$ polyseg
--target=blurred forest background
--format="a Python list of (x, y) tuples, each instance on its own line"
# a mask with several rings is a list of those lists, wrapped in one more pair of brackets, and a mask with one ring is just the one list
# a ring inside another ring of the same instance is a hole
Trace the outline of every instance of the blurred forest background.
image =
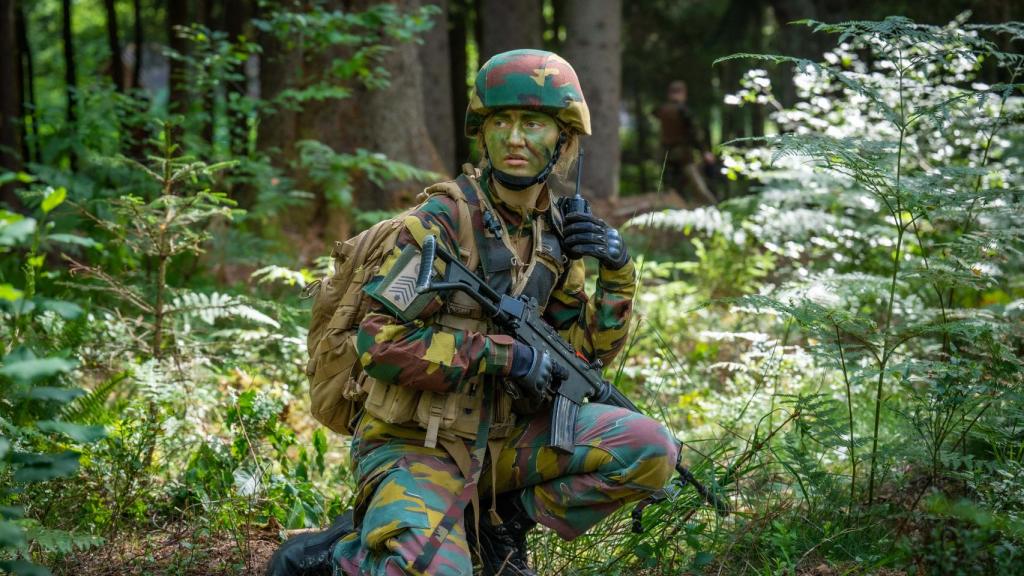
[[(686, 440), (694, 472), (731, 500), (737, 512), (725, 521), (702, 507), (689, 490), (644, 512), (645, 534), (630, 533), (629, 509), (571, 544), (542, 531), (530, 543), (542, 574), (1020, 574), (1024, 552), (1024, 284), (1021, 205), (1023, 3), (1006, 0), (637, 0), (162, 0), (0, 0), (0, 569), (19, 574), (255, 574), (288, 529), (321, 526), (351, 502), (346, 440), (318, 427), (308, 414), (305, 329), (310, 314), (300, 288), (328, 271), (330, 246), (409, 205), (426, 184), (451, 177), (478, 156), (461, 132), (469, 87), (479, 66), (494, 53), (525, 46), (556, 51), (575, 65), (593, 118), (582, 182), (598, 213), (624, 228), (644, 277), (628, 349), (606, 375)], [(690, 108), (717, 157), (705, 174), (721, 203), (701, 207), (665, 189), (657, 110), (671, 81), (687, 82)]]

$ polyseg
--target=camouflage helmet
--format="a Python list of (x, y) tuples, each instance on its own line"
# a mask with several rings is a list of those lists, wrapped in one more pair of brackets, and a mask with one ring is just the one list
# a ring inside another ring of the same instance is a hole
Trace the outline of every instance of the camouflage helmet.
[(571, 65), (561, 57), (551, 52), (529, 49), (520, 49), (500, 53), (489, 59), (478, 72), (468, 105), (465, 122), (465, 135), (472, 137), (477, 135), (486, 117), (497, 109), (508, 108), (520, 108), (541, 111), (551, 115), (561, 122), (587, 135), (591, 134), (590, 116), (577, 75)]

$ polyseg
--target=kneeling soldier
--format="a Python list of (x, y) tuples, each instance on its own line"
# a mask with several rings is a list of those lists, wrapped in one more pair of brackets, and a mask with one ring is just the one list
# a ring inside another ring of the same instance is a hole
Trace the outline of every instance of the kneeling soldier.
[[(674, 470), (679, 448), (667, 429), (653, 419), (621, 408), (596, 403), (584, 404), (577, 415), (573, 452), (563, 453), (550, 447), (550, 403), (542, 394), (553, 374), (552, 356), (497, 332), (476, 303), (459, 292), (419, 295), (414, 305), (398, 302), (416, 274), (401, 253), (404, 246), (420, 247), (430, 234), (451, 254), (462, 255), (497, 292), (535, 299), (545, 320), (587, 358), (609, 364), (624, 345), (636, 281), (634, 266), (617, 231), (588, 212), (563, 213), (545, 182), (552, 172), (563, 178), (577, 154), (580, 136), (591, 134), (589, 113), (574, 69), (558, 55), (538, 50), (516, 50), (493, 56), (479, 72), (466, 116), (466, 135), (476, 138), (485, 157), (479, 172), (470, 168), (456, 183), (464, 192), (466, 207), (449, 195), (435, 194), (407, 218), (396, 249), (365, 289), (380, 304), (361, 321), (356, 346), (371, 387), (350, 448), (358, 479), (354, 529), (332, 546), (333, 567), (349, 575), (421, 574), (472, 575), (471, 548), (478, 549), (485, 574), (529, 575), (526, 533), (539, 522), (567, 540), (577, 537), (624, 504), (645, 497), (663, 487)], [(595, 294), (584, 292), (584, 257), (594, 257), (600, 265)], [(468, 236), (474, 246), (459, 245)]]

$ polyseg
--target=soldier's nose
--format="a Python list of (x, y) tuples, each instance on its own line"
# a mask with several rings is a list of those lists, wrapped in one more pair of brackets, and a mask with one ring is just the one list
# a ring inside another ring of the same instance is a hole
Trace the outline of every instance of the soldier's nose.
[(519, 126), (514, 124), (509, 134), (508, 143), (511, 145), (524, 145), (525, 141)]

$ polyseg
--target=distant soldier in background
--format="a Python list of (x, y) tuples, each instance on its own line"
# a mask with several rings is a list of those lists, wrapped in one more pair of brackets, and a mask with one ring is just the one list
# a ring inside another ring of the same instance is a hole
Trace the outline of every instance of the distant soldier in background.
[(673, 189), (691, 203), (700, 204), (717, 204), (717, 199), (708, 186), (702, 173), (702, 167), (694, 162), (694, 150), (700, 151), (703, 164), (710, 165), (716, 161), (708, 146), (701, 130), (687, 104), (687, 84), (679, 79), (669, 83), (667, 94), (667, 101), (655, 112), (661, 123), (661, 143), (663, 147), (663, 154), (667, 154), (667, 162), (665, 168), (665, 178), (668, 188)]

